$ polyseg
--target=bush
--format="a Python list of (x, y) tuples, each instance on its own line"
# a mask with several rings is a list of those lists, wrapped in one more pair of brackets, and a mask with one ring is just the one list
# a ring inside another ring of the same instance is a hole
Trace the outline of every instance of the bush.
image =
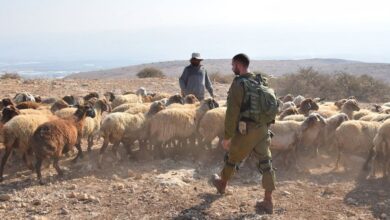
[(147, 68), (145, 68), (141, 70), (137, 73), (137, 77), (140, 78), (161, 78), (165, 77), (165, 75), (161, 70), (151, 67)]
[(390, 102), (390, 86), (379, 80), (367, 75), (354, 75), (346, 73), (322, 74), (310, 67), (311, 68), (302, 68), (297, 73), (289, 74), (273, 79), (272, 84), (278, 95), (285, 95), (290, 93), (294, 95), (302, 95), (306, 97), (318, 97), (333, 101), (351, 96), (355, 96), (359, 101), (368, 102)]
[(0, 78), (1, 79), (3, 80), (8, 79), (13, 79), (20, 80), (22, 77), (17, 73), (5, 73), (1, 75)]
[(232, 83), (233, 79), (234, 79), (234, 75), (232, 74), (222, 74), (219, 72), (215, 72), (211, 74), (210, 73), (209, 77), (212, 82), (217, 82), (223, 84), (228, 84)]

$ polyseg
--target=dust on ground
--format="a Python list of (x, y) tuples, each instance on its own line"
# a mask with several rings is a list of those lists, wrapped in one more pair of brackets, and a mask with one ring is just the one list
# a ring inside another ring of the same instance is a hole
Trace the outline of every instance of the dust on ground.
[[(17, 156), (11, 157), (5, 169), (5, 179), (0, 185), (0, 219), (176, 219), (390, 219), (390, 186), (380, 179), (366, 180), (366, 174), (361, 168), (365, 158), (351, 158), (348, 162), (350, 170), (333, 171), (335, 157), (322, 153), (317, 159), (308, 154), (299, 159), (300, 170), (283, 166), (283, 159), (279, 157), (274, 158), (274, 163), (277, 168), (277, 189), (274, 194), (275, 214), (271, 215), (260, 213), (254, 207), (257, 200), (262, 200), (264, 191), (261, 187), (261, 177), (257, 171), (254, 160), (250, 158), (243, 165), (228, 186), (228, 193), (222, 196), (217, 194), (215, 189), (209, 185), (208, 181), (212, 173), (218, 173), (223, 164), (223, 152), (216, 150), (211, 152), (190, 148), (180, 153), (171, 152), (168, 158), (159, 158), (151, 153), (138, 154), (136, 151), (130, 158), (124, 157), (119, 162), (109, 150), (105, 154), (102, 170), (97, 167), (97, 156), (103, 140), (99, 140), (94, 146), (93, 151), (89, 154), (84, 147), (84, 158), (74, 164), (69, 161), (73, 156), (63, 159), (60, 164), (65, 171), (64, 177), (57, 177), (55, 170), (52, 166), (41, 171), (47, 184), (43, 186), (38, 184), (35, 173), (28, 170)], [(20, 91), (26, 91), (45, 96), (62, 96), (66, 94), (76, 94), (83, 95), (91, 91), (103, 92), (115, 89), (124, 91), (135, 90), (141, 85), (152, 90), (173, 93), (179, 90), (176, 80), (165, 79), (159, 82), (152, 80), (105, 81), (35, 80), (30, 82), (0, 81), (0, 89), (2, 96), (11, 96)], [(228, 85), (216, 85), (218, 96), (225, 97)], [(121, 148), (123, 155), (125, 151)]]

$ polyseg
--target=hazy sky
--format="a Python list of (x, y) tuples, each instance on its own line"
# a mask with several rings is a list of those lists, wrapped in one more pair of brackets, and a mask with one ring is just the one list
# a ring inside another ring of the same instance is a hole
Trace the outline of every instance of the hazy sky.
[(342, 58), (374, 62), (390, 62), (390, 1), (310, 0), (279, 1), (245, 0), (236, 1), (224, 0), (199, 0), (195, 1), (177, 0), (144, 0), (140, 1), (120, 0), (0, 0), (0, 60), (130, 60), (134, 62), (142, 62), (178, 59), (187, 59), (191, 51), (200, 51), (205, 58), (229, 58), (238, 52), (247, 52), (252, 58), (265, 59), (292, 59), (322, 57)]

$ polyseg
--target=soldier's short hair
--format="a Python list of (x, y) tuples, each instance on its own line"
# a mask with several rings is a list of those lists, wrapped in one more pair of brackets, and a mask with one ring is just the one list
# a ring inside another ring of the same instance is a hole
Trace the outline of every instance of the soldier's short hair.
[(238, 54), (233, 57), (233, 61), (236, 61), (242, 64), (246, 67), (248, 67), (250, 63), (250, 59), (249, 58), (246, 54), (241, 53), (239, 54)]

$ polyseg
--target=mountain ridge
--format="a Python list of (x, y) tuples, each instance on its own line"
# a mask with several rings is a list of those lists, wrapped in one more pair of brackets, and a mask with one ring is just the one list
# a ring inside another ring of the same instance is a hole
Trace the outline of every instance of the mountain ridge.
[[(315, 58), (311, 59), (287, 60), (251, 60), (250, 69), (254, 71), (261, 71), (276, 76), (297, 72), (301, 68), (313, 67), (313, 68), (321, 73), (332, 74), (342, 72), (359, 75), (366, 74), (378, 79), (381, 79), (390, 82), (390, 64), (386, 63), (369, 63), (358, 61), (330, 58)], [(179, 77), (185, 67), (190, 64), (188, 60), (173, 60), (171, 61), (166, 61), (147, 63), (116, 68), (99, 70), (86, 72), (81, 72), (68, 75), (64, 78), (83, 79), (116, 79), (137, 77), (135, 76), (142, 68), (151, 67), (161, 69), (168, 77)], [(224, 74), (232, 74), (231, 67), (231, 59), (205, 59), (202, 63), (206, 68), (209, 74), (217, 72)]]

